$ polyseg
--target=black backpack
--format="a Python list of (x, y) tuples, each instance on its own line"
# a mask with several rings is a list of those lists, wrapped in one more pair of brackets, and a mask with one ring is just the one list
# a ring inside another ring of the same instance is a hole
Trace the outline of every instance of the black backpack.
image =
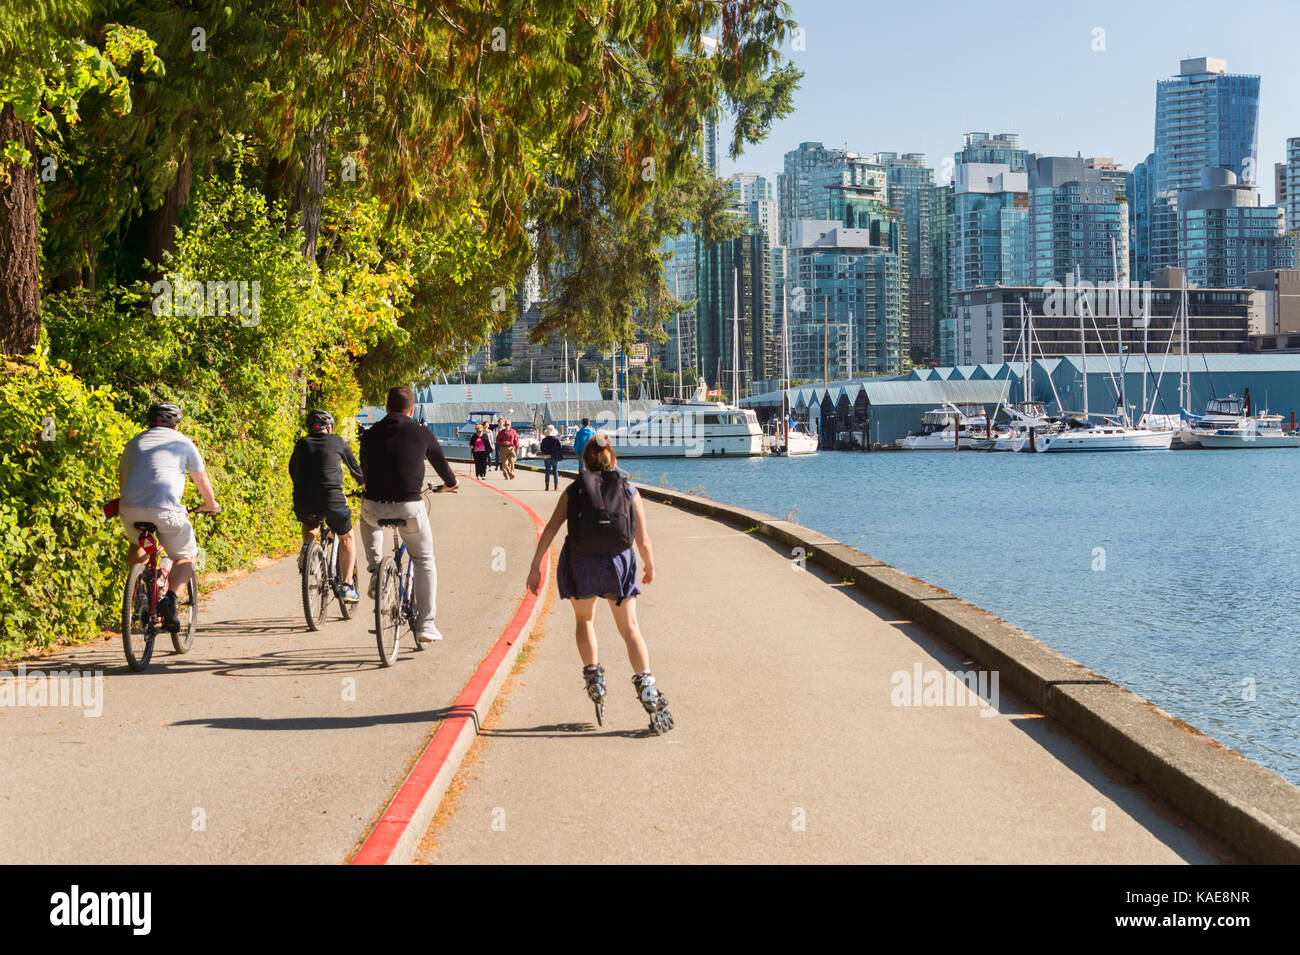
[(572, 553), (584, 556), (615, 556), (633, 547), (635, 522), (631, 491), (624, 476), (616, 471), (594, 472), (583, 468), (569, 487), (567, 528), (568, 532), (567, 544)]

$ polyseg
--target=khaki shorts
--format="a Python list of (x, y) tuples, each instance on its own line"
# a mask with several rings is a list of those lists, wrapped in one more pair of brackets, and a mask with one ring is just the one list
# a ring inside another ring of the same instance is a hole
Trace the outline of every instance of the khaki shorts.
[(140, 530), (134, 526), (136, 522), (145, 522), (154, 524), (156, 528), (155, 536), (172, 561), (193, 559), (198, 553), (196, 538), (187, 513), (182, 510), (159, 508), (143, 508), (122, 506), (118, 512), (128, 539), (133, 543), (139, 540)]

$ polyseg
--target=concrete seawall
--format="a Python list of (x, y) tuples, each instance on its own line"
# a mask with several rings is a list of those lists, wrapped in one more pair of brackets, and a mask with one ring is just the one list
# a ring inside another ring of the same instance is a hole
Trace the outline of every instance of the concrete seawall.
[(923, 626), (985, 667), (1000, 672), (1002, 683), (1050, 716), (1255, 863), (1300, 863), (1300, 788), (996, 616), (817, 531), (760, 512), (669, 489), (637, 483), (638, 488), (649, 499), (756, 533), (849, 583), (860, 592)]

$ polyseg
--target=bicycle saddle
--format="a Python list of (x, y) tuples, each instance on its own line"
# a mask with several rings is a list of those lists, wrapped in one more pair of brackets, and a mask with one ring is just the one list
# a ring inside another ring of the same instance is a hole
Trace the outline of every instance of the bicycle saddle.
[(145, 522), (135, 522), (134, 527), (141, 531), (152, 533), (156, 533), (157, 529), (155, 523)]
[(406, 519), (397, 518), (395, 519), (380, 519), (378, 522), (379, 526), (384, 527), (404, 527), (406, 524)]

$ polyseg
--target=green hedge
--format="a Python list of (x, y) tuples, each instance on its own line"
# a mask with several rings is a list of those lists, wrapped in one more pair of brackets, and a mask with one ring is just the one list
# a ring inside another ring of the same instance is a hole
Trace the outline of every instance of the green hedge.
[(108, 388), (89, 388), (63, 366), (35, 357), (21, 361), (5, 360), (0, 385), (0, 657), (50, 645), (57, 640), (85, 640), (99, 635), (101, 627), (117, 616), (124, 576), (123, 538), (114, 523), (104, 520), (98, 506), (117, 495), (116, 467), (122, 446), (134, 430), (116, 407)]
[[(38, 357), (6, 364), (0, 413), (0, 658), (64, 642), (81, 642), (117, 625), (127, 542), (118, 522), (104, 522), (98, 506), (117, 495), (116, 465), (125, 442), (144, 427), (144, 412), (153, 401), (174, 400), (183, 410), (181, 430), (193, 439), (203, 456), (223, 513), (195, 524), (206, 572), (245, 567), (258, 555), (288, 551), (298, 538), (286, 465), (301, 428), (303, 404), (331, 409), (347, 438), (360, 395), (351, 363), (356, 351), (347, 315), (366, 312), (364, 283), (320, 272), (298, 252), (299, 235), (283, 226), (283, 215), (237, 178), (232, 181), (202, 183), (168, 266), (169, 281), (259, 283), (260, 309), (255, 322), (205, 309), (157, 314), (147, 287), (105, 289), (93, 295), (50, 296), (44, 304), (45, 331)], [(48, 442), (40, 434), (47, 416), (55, 423)], [(199, 500), (191, 487), (187, 501)]]

